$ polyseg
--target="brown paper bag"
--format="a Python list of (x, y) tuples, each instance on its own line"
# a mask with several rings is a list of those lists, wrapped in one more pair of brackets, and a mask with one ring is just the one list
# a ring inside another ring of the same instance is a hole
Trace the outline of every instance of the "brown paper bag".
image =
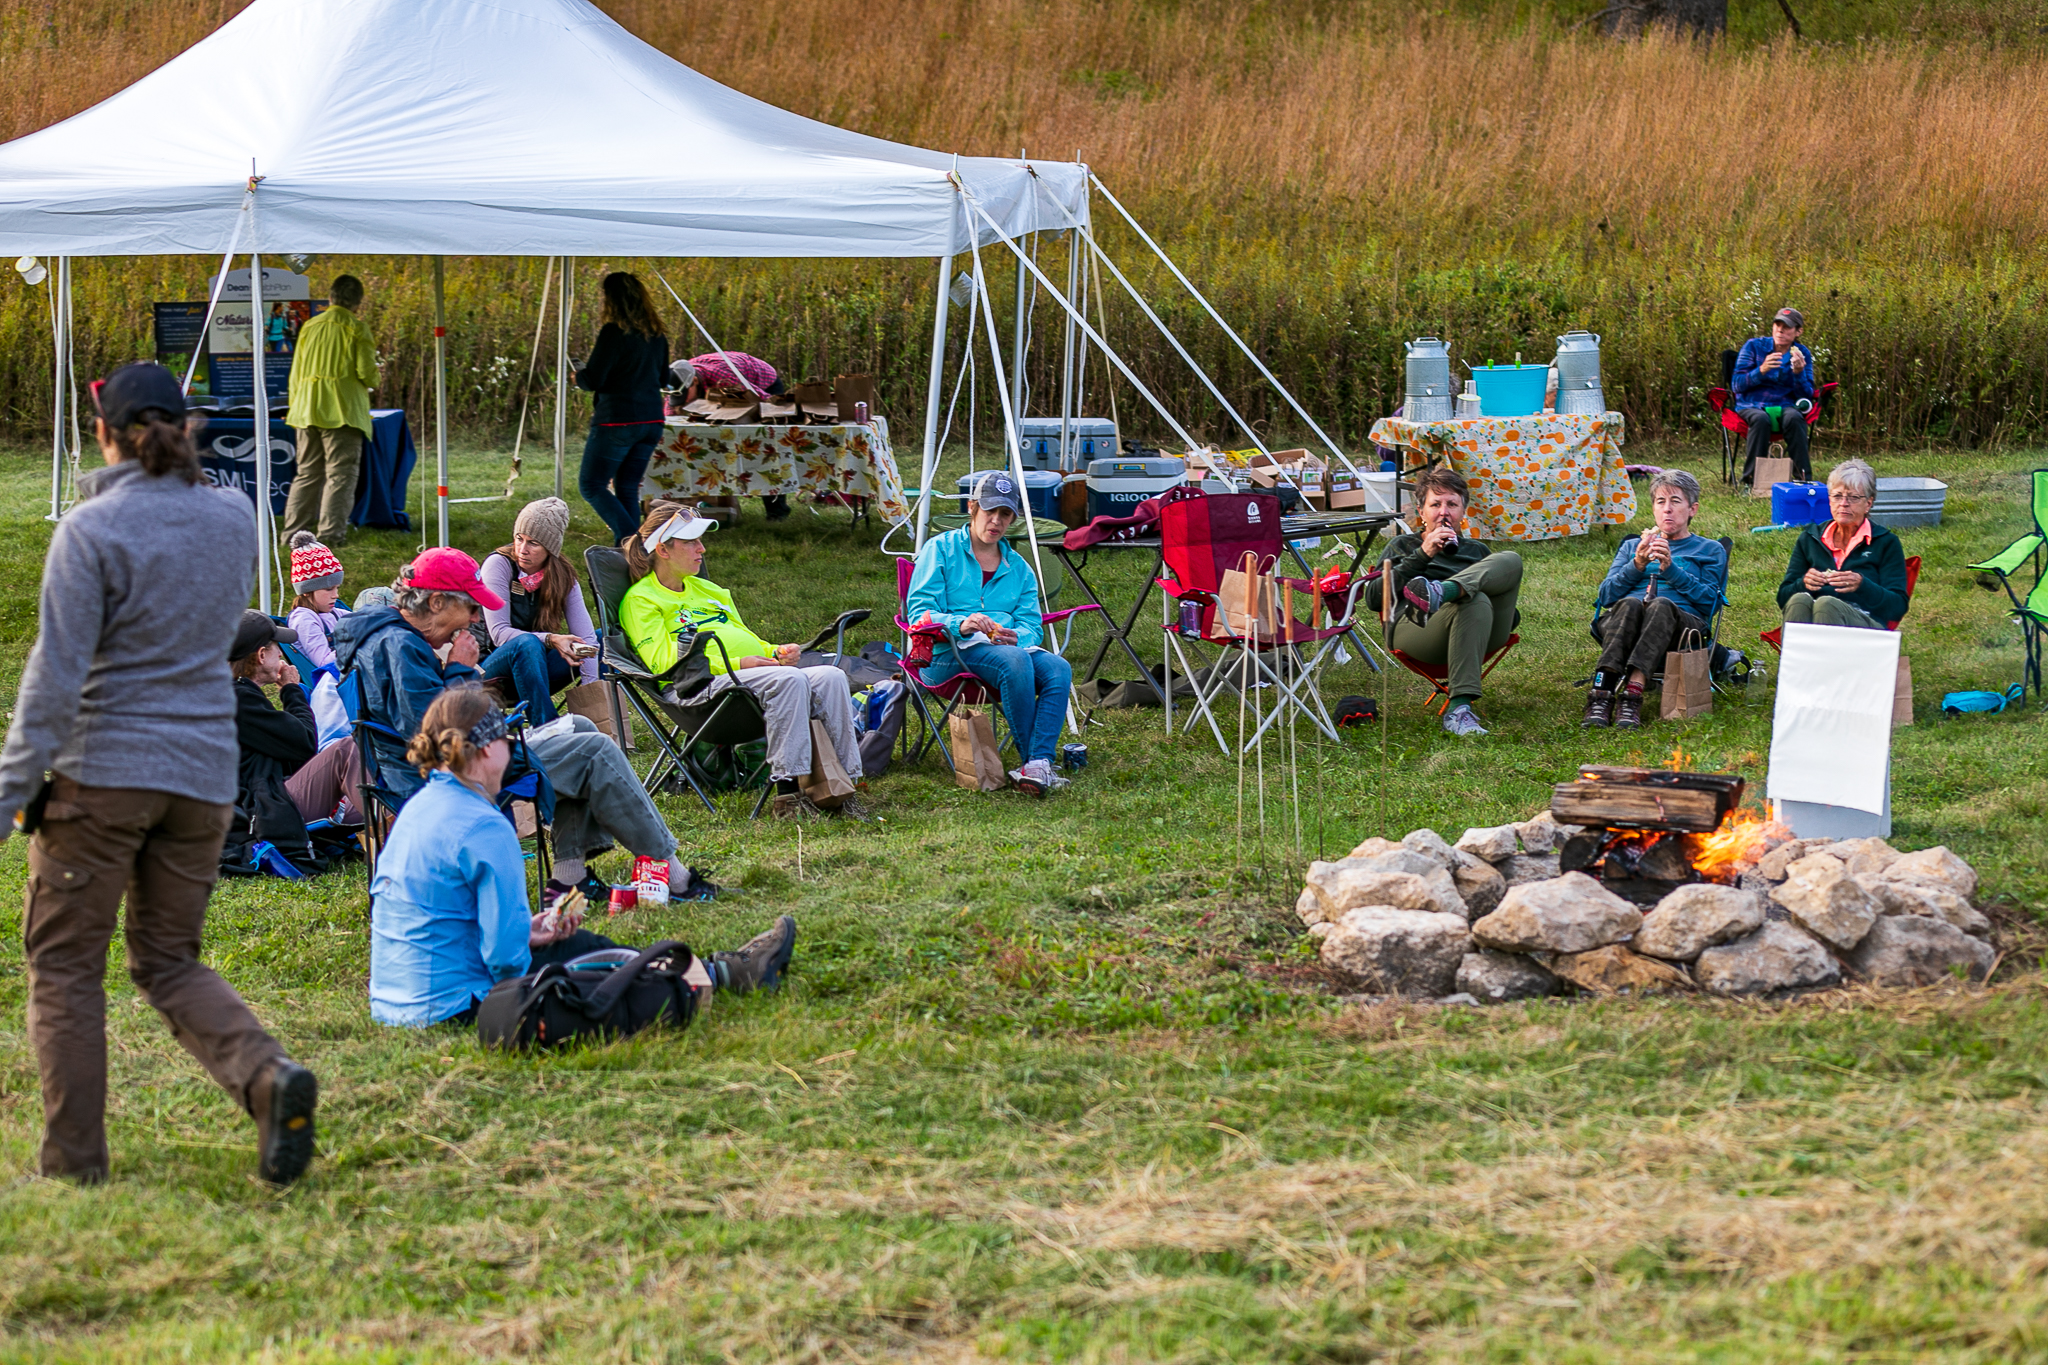
[(1008, 780), (987, 709), (963, 706), (953, 709), (948, 718), (953, 762), (957, 784), (964, 788), (994, 791), (1001, 789)]
[(1792, 462), (1789, 457), (1775, 457), (1765, 456), (1757, 460), (1754, 468), (1752, 498), (1769, 499), (1772, 495), (1773, 483), (1791, 481)]
[(1666, 719), (1687, 719), (1709, 714), (1713, 705), (1710, 668), (1711, 652), (1697, 630), (1688, 630), (1681, 633), (1677, 648), (1666, 655), (1661, 697), (1661, 716)]
[(867, 403), (870, 417), (876, 415), (876, 386), (872, 374), (836, 375), (833, 382), (833, 400), (836, 405), (839, 423), (852, 423), (856, 417), (855, 407), (857, 403)]
[(799, 790), (815, 805), (822, 809), (834, 809), (841, 805), (855, 790), (854, 784), (840, 762), (823, 723), (813, 718), (810, 723), (813, 758), (811, 773), (799, 780)]
[(618, 742), (623, 750), (631, 751), (635, 748), (630, 709), (622, 697), (618, 697), (618, 716), (623, 728), (622, 735), (614, 734), (612, 706), (617, 685), (601, 683), (579, 683), (569, 689), (565, 695), (563, 711), (567, 714), (584, 716), (592, 721), (602, 733)]
[[(1248, 575), (1238, 568), (1223, 572), (1217, 595), (1225, 623), (1229, 631), (1240, 637), (1249, 637), (1255, 631), (1260, 641), (1273, 641), (1280, 632), (1279, 586), (1269, 574)], [(1246, 611), (1248, 592), (1252, 610)]]
[(1894, 728), (1912, 724), (1914, 720), (1913, 705), (1913, 681), (1909, 657), (1901, 653), (1898, 660), (1893, 705), (1892, 724)]

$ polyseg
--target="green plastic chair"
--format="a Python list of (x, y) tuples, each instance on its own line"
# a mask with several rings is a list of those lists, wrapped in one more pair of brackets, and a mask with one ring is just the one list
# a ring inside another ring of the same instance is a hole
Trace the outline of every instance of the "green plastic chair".
[[(2044, 571), (2044, 561), (2048, 561), (2048, 469), (2032, 470), (2032, 529), (1994, 557), (1968, 566), (1982, 575), (1994, 576), (1998, 585), (2004, 588), (2012, 604), (2012, 616), (2022, 629), (2025, 661), (2024, 685), (2033, 687), (2038, 700), (2041, 696), (2044, 639), (2048, 639), (2048, 571)], [(2031, 564), (2034, 579), (2025, 597), (2021, 597), (2015, 582)]]

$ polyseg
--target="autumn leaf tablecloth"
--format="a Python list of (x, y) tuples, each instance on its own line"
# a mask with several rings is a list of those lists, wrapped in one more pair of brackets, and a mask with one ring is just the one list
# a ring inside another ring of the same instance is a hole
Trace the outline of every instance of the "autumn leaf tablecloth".
[(876, 416), (870, 426), (851, 424), (819, 426), (750, 425), (744, 426), (669, 425), (651, 458), (645, 480), (651, 493), (686, 500), (724, 496), (760, 496), (833, 493), (870, 499), (873, 511), (893, 526), (910, 515), (900, 476), (889, 441), (887, 420)]

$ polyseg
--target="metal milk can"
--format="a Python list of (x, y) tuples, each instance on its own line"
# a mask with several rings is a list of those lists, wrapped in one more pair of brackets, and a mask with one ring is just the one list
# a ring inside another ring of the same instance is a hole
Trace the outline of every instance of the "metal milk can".
[(1435, 336), (1423, 336), (1406, 343), (1404, 415), (1408, 420), (1445, 420), (1452, 417), (1454, 397), (1448, 348), (1445, 342)]
[(1596, 414), (1606, 411), (1600, 368), (1600, 336), (1583, 330), (1573, 330), (1557, 338), (1558, 348), (1554, 362), (1558, 375), (1556, 410), (1559, 414)]

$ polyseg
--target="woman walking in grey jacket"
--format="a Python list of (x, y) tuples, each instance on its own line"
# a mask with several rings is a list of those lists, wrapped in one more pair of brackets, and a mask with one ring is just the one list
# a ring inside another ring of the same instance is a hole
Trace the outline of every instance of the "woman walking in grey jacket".
[(312, 1073), (289, 1059), (233, 989), (198, 959), (204, 916), (237, 789), (238, 745), (228, 655), (253, 583), (256, 552), (252, 509), (245, 496), (206, 485), (185, 425), (186, 407), (178, 382), (159, 364), (125, 365), (94, 387), (98, 440), (108, 466), (79, 477), (79, 501), (53, 532), (41, 588), (38, 637), (27, 664), (0, 760), (0, 840), (18, 828), (33, 832), (23, 934), (30, 972), (29, 1029), (38, 1056), (45, 1115), (41, 1173), (95, 1184), (107, 1177), (104, 961), (125, 891), (129, 975), (183, 1045), (258, 1123), (260, 1174), (286, 1185), (303, 1173), (312, 1156), (317, 1085)]

